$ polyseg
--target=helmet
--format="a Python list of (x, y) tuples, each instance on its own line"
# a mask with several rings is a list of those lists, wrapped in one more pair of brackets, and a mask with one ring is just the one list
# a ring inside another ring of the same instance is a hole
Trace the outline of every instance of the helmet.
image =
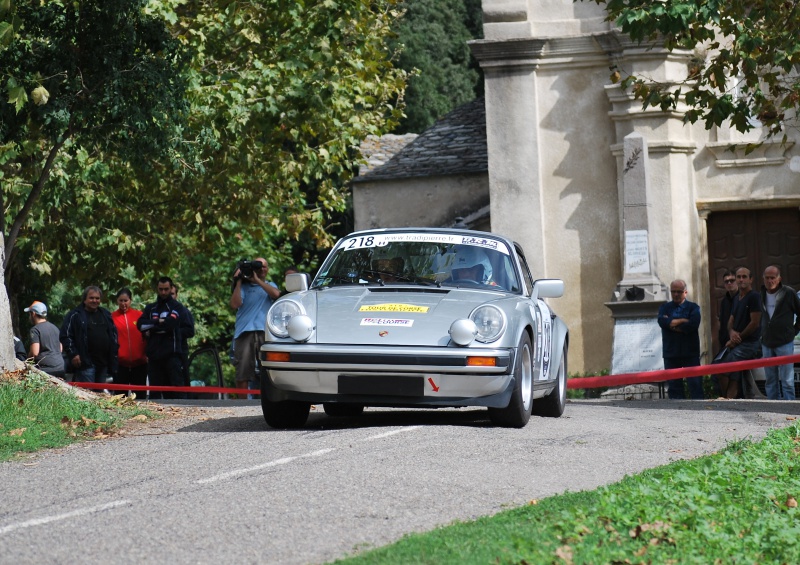
[(492, 266), (485, 251), (480, 248), (472, 246), (460, 246), (456, 251), (455, 261), (452, 266), (452, 270), (461, 269), (470, 269), (479, 265), (483, 266), (483, 273), (480, 282), (486, 282), (490, 280), (492, 275)]

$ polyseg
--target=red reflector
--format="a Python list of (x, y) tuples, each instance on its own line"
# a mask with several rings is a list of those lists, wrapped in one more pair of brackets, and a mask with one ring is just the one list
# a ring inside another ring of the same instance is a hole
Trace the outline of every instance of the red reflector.
[(266, 361), (279, 362), (290, 362), (290, 354), (281, 352), (266, 352)]
[(467, 357), (467, 366), (480, 366), (493, 367), (497, 365), (496, 358), (490, 357)]

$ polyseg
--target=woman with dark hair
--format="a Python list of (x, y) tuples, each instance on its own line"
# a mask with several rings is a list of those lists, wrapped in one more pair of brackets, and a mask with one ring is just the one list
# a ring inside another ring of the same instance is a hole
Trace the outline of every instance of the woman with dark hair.
[[(119, 365), (118, 372), (114, 380), (115, 384), (146, 385), (147, 377), (147, 358), (145, 354), (145, 343), (142, 337), (142, 333), (138, 330), (136, 323), (143, 313), (131, 307), (132, 295), (130, 289), (124, 288), (117, 293), (116, 298), (118, 309), (111, 314), (118, 333), (119, 345)], [(134, 391), (137, 397), (143, 400), (146, 396), (146, 391)]]

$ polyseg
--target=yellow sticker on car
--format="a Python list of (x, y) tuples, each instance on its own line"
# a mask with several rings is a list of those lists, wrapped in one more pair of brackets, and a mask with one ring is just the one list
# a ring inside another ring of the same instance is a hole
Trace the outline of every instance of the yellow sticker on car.
[(420, 306), (407, 304), (391, 303), (386, 304), (368, 305), (361, 306), (358, 311), (365, 312), (402, 312), (423, 313), (427, 313), (430, 307), (426, 306)]

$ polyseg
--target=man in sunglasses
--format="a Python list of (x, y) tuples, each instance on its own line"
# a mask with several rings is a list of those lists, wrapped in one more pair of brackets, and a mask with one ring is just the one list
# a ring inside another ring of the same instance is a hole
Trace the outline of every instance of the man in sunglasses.
[(728, 328), (727, 326), (731, 313), (734, 299), (738, 292), (738, 288), (734, 271), (729, 270), (725, 270), (723, 277), (723, 285), (725, 292), (719, 304), (719, 313), (718, 348), (717, 353), (723, 349), (729, 338)]
[[(752, 289), (752, 273), (747, 267), (739, 267), (735, 274), (739, 292), (734, 298), (732, 310), (727, 326), (728, 330), (728, 339), (725, 345), (728, 350), (722, 359), (723, 363), (748, 360), (756, 358), (761, 352), (760, 342), (761, 334), (761, 299), (760, 294)], [(741, 390), (742, 371), (719, 375), (720, 391), (723, 397), (731, 399), (738, 398)]]

